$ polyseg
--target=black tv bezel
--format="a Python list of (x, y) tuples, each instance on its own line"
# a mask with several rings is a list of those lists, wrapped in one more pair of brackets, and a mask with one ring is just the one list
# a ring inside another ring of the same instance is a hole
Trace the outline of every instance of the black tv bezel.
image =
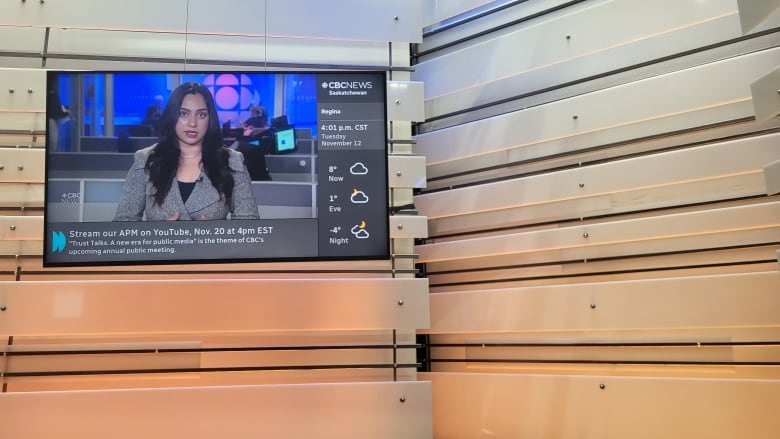
[[(388, 146), (387, 84), (387, 70), (280, 70), (266, 71), (230, 70), (221, 69), (197, 71), (175, 70), (68, 70), (52, 69), (46, 71), (46, 86), (48, 91), (53, 76), (65, 74), (215, 74), (262, 74), (274, 75), (297, 74), (341, 74), (380, 75), (383, 86), (383, 110), (384, 166), (382, 180), (384, 182), (385, 204), (383, 208), (384, 228), (384, 251), (373, 255), (318, 256), (233, 258), (213, 259), (201, 258), (96, 261), (87, 263), (77, 262), (52, 262), (47, 260), (48, 250), (53, 241), (47, 230), (49, 223), (49, 204), (50, 154), (54, 152), (51, 147), (48, 127), (45, 136), (44, 177), (43, 251), (41, 264), (46, 268), (134, 266), (150, 266), (193, 265), (197, 264), (212, 265), (265, 263), (326, 262), (353, 261), (379, 261), (391, 259), (389, 207), (390, 201)], [(205, 220), (206, 223), (230, 222), (234, 220)], [(312, 154), (318, 158), (317, 144), (314, 144)], [(282, 153), (282, 155), (297, 152), (297, 144), (295, 150)], [(314, 184), (319, 186), (320, 176), (318, 172), (318, 177)], [(46, 115), (50, 114), (47, 101)], [(83, 194), (80, 203), (84, 203)], [(277, 137), (274, 133), (274, 144)], [(319, 221), (319, 214), (315, 219)]]

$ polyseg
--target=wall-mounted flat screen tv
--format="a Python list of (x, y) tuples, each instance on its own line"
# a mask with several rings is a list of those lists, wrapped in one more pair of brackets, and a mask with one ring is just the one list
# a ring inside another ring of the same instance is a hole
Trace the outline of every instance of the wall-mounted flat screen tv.
[(47, 76), (47, 128), (44, 266), (63, 266), (369, 259), (389, 258), (387, 163), (386, 72), (349, 71), (243, 72), (220, 71), (204, 72), (48, 71)]

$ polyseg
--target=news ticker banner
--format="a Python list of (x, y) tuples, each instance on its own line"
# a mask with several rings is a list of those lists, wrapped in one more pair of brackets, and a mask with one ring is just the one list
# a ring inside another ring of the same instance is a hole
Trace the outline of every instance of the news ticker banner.
[(286, 219), (278, 220), (163, 221), (143, 222), (63, 222), (47, 224), (45, 247), (46, 265), (66, 265), (111, 264), (172, 261), (200, 261), (314, 258), (318, 256), (318, 227), (316, 219)]

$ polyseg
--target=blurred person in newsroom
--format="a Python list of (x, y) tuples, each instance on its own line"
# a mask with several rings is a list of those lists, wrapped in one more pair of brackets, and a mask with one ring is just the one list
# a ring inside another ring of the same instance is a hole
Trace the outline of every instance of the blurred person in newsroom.
[(269, 129), (268, 122), (268, 115), (266, 109), (259, 105), (251, 107), (251, 117), (244, 121), (243, 126), (244, 131), (243, 132), (244, 137), (251, 138), (255, 138)]
[(213, 97), (207, 88), (199, 83), (188, 82), (181, 85), (174, 90), (160, 117), (160, 130), (158, 142), (135, 153), (134, 162), (126, 177), (122, 194), (113, 221), (207, 220), (221, 219), (259, 219), (257, 206), (251, 187), (251, 182), (241, 153), (224, 147)]
[(159, 124), (163, 109), (163, 96), (158, 94), (155, 98), (154, 104), (148, 106), (145, 114), (140, 124), (150, 127), (153, 136), (159, 135)]
[(47, 128), (48, 144), (55, 151), (60, 150), (59, 135), (59, 131), (60, 125), (70, 120), (71, 113), (69, 109), (62, 104), (58, 91), (58, 81), (50, 81), (47, 93), (47, 102), (46, 104), (48, 120)]

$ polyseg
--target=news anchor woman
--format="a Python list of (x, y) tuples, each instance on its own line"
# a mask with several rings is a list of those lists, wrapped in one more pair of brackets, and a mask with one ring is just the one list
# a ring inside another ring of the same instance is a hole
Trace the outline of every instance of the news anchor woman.
[(160, 131), (157, 143), (134, 153), (134, 162), (126, 177), (122, 194), (113, 221), (207, 220), (220, 219), (259, 219), (257, 206), (251, 187), (251, 181), (241, 153), (224, 147), (218, 118), (213, 98), (208, 89), (199, 83), (189, 82), (181, 85), (174, 90), (160, 118)]

